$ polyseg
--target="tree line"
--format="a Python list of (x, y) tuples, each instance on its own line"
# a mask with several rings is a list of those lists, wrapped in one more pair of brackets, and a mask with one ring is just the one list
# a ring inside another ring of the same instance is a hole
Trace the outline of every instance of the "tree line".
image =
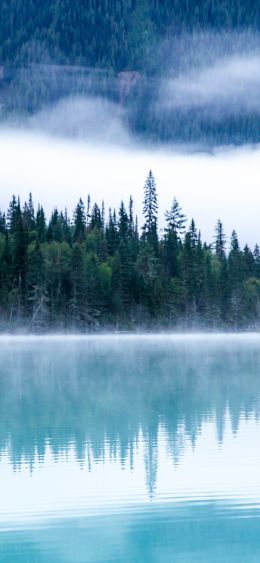
[(131, 197), (127, 208), (122, 200), (118, 211), (110, 209), (107, 215), (104, 205), (92, 204), (89, 195), (86, 206), (80, 198), (71, 220), (66, 212), (53, 211), (51, 217), (47, 220), (43, 207), (34, 208), (32, 196), (22, 206), (19, 198), (13, 197), (6, 213), (0, 212), (0, 325), (2, 330), (21, 329), (35, 331), (52, 329), (77, 331), (152, 329), (190, 329), (194, 328), (225, 329), (256, 328), (260, 319), (260, 251), (257, 244), (252, 251), (247, 245), (241, 250), (236, 232), (232, 232), (229, 250), (221, 221), (217, 222), (214, 244), (203, 242), (194, 220), (189, 225), (178, 201), (174, 198), (170, 209), (165, 212), (165, 225), (162, 232), (158, 227), (158, 208), (156, 182), (151, 170), (144, 185), (143, 224), (140, 230)]

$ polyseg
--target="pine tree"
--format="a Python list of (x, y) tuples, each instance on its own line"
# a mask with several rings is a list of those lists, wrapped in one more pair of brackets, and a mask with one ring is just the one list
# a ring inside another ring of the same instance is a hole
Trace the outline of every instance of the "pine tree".
[(250, 277), (254, 275), (254, 256), (248, 245), (246, 244), (244, 248), (243, 255), (244, 260), (243, 261), (244, 263), (245, 273), (247, 277)]
[(73, 242), (81, 242), (84, 240), (86, 229), (86, 218), (85, 207), (83, 202), (81, 198), (76, 207), (74, 214), (74, 225)]
[(103, 223), (102, 212), (97, 204), (95, 203), (92, 209), (90, 221), (90, 229), (92, 230), (96, 229), (99, 231), (103, 231)]
[(46, 273), (44, 256), (37, 236), (35, 243), (31, 245), (28, 251), (28, 272), (27, 276), (28, 294), (28, 302), (30, 303), (31, 309), (30, 313), (31, 317), (28, 327), (35, 328), (37, 321), (37, 326), (39, 326), (40, 317), (46, 303), (45, 292), (45, 271)]
[(238, 240), (237, 233), (233, 230), (231, 237), (231, 246), (229, 255), (228, 259), (229, 279), (230, 287), (231, 291), (240, 285), (242, 280), (244, 276), (244, 259), (243, 254), (240, 249)]
[(129, 203), (128, 223), (128, 231), (130, 239), (132, 236), (133, 238), (135, 226), (134, 225), (133, 206), (133, 200), (132, 196), (130, 196)]
[(65, 207), (65, 210), (64, 215), (62, 212), (60, 218), (62, 230), (62, 239), (70, 245), (72, 244), (72, 231), (69, 217), (68, 216), (67, 210)]
[(226, 238), (223, 231), (223, 227), (222, 223), (219, 219), (215, 230), (216, 233), (215, 238), (215, 248), (216, 254), (222, 263), (226, 258), (225, 250), (226, 242)]
[(86, 302), (85, 298), (86, 292), (86, 286), (84, 272), (84, 262), (82, 250), (81, 246), (77, 242), (73, 247), (71, 261), (72, 290), (72, 297), (70, 303), (70, 312), (72, 316), (73, 325), (77, 321), (82, 322), (84, 321), (85, 307)]
[(35, 228), (35, 218), (34, 207), (32, 198), (32, 194), (30, 192), (28, 202), (25, 202), (23, 209), (23, 213), (24, 219), (28, 232), (33, 231)]
[(42, 206), (39, 206), (36, 215), (36, 230), (38, 238), (40, 243), (44, 243), (46, 238), (46, 220), (44, 211)]
[(115, 209), (113, 213), (112, 212), (111, 208), (109, 208), (109, 215), (108, 224), (107, 224), (105, 233), (107, 244), (108, 252), (110, 255), (114, 255), (118, 242), (118, 234), (117, 221)]
[(194, 219), (192, 219), (191, 222), (189, 229), (190, 237), (191, 242), (193, 250), (195, 250), (200, 239), (200, 235), (198, 235), (198, 234)]
[(47, 241), (49, 242), (53, 241), (61, 243), (64, 239), (63, 238), (63, 215), (58, 212), (57, 208), (55, 208), (51, 216), (46, 235)]
[(185, 225), (187, 220), (186, 216), (182, 212), (182, 210), (176, 198), (174, 198), (172, 204), (170, 211), (165, 212), (166, 223), (167, 225), (165, 229), (166, 233), (172, 232), (176, 234), (177, 238), (181, 238), (181, 237), (185, 231)]
[(128, 237), (129, 231), (129, 222), (128, 217), (123, 201), (122, 201), (119, 209), (118, 218), (118, 228), (119, 240), (122, 241), (126, 242)]
[(236, 328), (239, 326), (243, 318), (244, 313), (243, 302), (243, 290), (244, 272), (245, 274), (244, 265), (244, 259), (243, 254), (240, 249), (237, 235), (234, 229), (231, 236), (231, 247), (230, 252), (228, 258), (228, 285), (230, 298), (229, 319), (231, 321), (234, 323)]
[(158, 218), (158, 210), (157, 195), (155, 179), (153, 175), (152, 171), (150, 171), (147, 177), (144, 188), (144, 196), (143, 211), (145, 222), (143, 228), (143, 239), (148, 242), (156, 254), (158, 254), (158, 234), (157, 230)]
[(4, 316), (5, 312), (8, 314), (10, 313), (7, 305), (9, 301), (9, 292), (11, 291), (13, 282), (13, 270), (12, 255), (9, 240), (9, 234), (7, 229), (4, 236), (4, 244), (2, 256), (0, 258), (0, 311), (2, 312), (2, 316)]
[(87, 203), (86, 220), (86, 225), (88, 229), (90, 219), (91, 217), (90, 208), (91, 210), (91, 199), (89, 194), (88, 193), (87, 199)]
[(196, 309), (196, 255), (194, 245), (192, 238), (191, 229), (185, 234), (182, 250), (181, 260), (182, 268), (182, 275), (185, 287), (186, 301), (186, 312), (189, 317), (193, 320)]
[(19, 303), (18, 316), (22, 313), (26, 313), (26, 303), (27, 281), (27, 275), (28, 265), (27, 261), (28, 231), (22, 213), (19, 198), (18, 200), (12, 220), (12, 227), (14, 235), (14, 257), (13, 261), (14, 267), (15, 284), (19, 293)]
[(16, 224), (18, 213), (19, 215), (18, 207), (18, 203), (16, 198), (14, 194), (9, 205), (9, 207), (7, 211), (7, 225), (10, 232), (10, 233), (14, 233), (16, 228)]
[(256, 244), (254, 248), (253, 254), (254, 260), (254, 275), (259, 278), (260, 278), (260, 249), (258, 245)]
[(9, 291), (10, 291), (13, 285), (14, 281), (14, 270), (13, 259), (10, 242), (10, 236), (8, 230), (6, 230), (5, 235), (5, 241), (2, 259), (4, 265), (5, 277), (5, 283), (8, 290)]
[(6, 230), (6, 221), (5, 214), (2, 214), (1, 210), (0, 212), (0, 233), (5, 234)]
[(179, 273), (179, 254), (181, 247), (177, 237), (177, 233), (173, 229), (166, 232), (162, 248), (162, 256), (164, 264), (164, 268), (167, 278), (178, 277)]

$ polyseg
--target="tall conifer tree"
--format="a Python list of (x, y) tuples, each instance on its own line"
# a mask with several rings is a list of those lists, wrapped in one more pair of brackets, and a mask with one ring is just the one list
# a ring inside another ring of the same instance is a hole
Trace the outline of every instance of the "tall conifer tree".
[(152, 171), (149, 171), (144, 187), (144, 195), (143, 212), (145, 220), (143, 227), (143, 237), (150, 245), (157, 255), (158, 252), (158, 234), (157, 230), (158, 220), (158, 207), (157, 196), (156, 183)]

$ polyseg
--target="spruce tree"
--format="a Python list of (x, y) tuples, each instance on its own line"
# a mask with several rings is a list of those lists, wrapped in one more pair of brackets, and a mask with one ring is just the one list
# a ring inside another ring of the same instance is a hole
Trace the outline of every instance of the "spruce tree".
[(15, 219), (12, 223), (12, 227), (14, 235), (14, 245), (13, 249), (14, 255), (13, 262), (14, 266), (15, 284), (18, 291), (19, 298), (18, 309), (18, 317), (21, 313), (26, 314), (27, 305), (26, 304), (27, 278), (28, 262), (27, 260), (28, 254), (28, 231), (22, 213), (19, 198), (18, 200), (14, 215)]
[(255, 276), (260, 278), (260, 249), (258, 244), (256, 244), (254, 248), (253, 254), (254, 260), (254, 274)]
[(7, 210), (7, 225), (10, 232), (10, 233), (14, 233), (16, 228), (16, 224), (17, 218), (20, 212), (18, 209), (18, 203), (16, 198), (14, 194)]
[(119, 240), (122, 241), (126, 242), (128, 237), (129, 231), (129, 221), (128, 217), (123, 201), (122, 201), (119, 209), (118, 218), (118, 228)]
[(225, 235), (223, 231), (223, 226), (222, 222), (218, 219), (217, 225), (215, 229), (216, 234), (215, 237), (215, 248), (216, 254), (222, 263), (226, 258), (225, 249), (226, 243), (226, 239)]
[(166, 274), (166, 278), (171, 278), (179, 276), (179, 254), (181, 246), (178, 240), (176, 231), (172, 230), (168, 230), (165, 235), (164, 240), (162, 247), (162, 255), (164, 266), (164, 270)]
[(80, 244), (76, 243), (73, 247), (71, 261), (71, 270), (72, 292), (72, 296), (69, 304), (70, 312), (72, 317), (73, 325), (77, 322), (75, 321), (83, 322), (85, 317), (85, 307), (86, 299), (85, 301), (86, 291), (86, 283), (84, 273), (84, 262), (82, 249)]
[(128, 222), (128, 231), (130, 239), (132, 237), (133, 237), (135, 227), (134, 224), (133, 205), (133, 200), (132, 196), (130, 196), (129, 203)]
[(83, 202), (81, 198), (80, 199), (78, 203), (74, 212), (74, 225), (73, 242), (82, 242), (85, 236), (86, 226), (86, 218), (85, 207)]
[(144, 187), (144, 193), (143, 212), (145, 220), (143, 227), (143, 239), (148, 242), (156, 254), (158, 254), (158, 234), (157, 230), (158, 220), (158, 205), (157, 200), (156, 181), (151, 170), (148, 174)]
[(244, 248), (243, 255), (244, 261), (243, 259), (245, 271), (246, 276), (249, 277), (254, 275), (254, 256), (251, 250), (247, 244), (246, 244)]
[(5, 214), (0, 211), (0, 233), (5, 234), (6, 230), (6, 221)]
[(36, 215), (36, 230), (38, 238), (40, 243), (44, 243), (46, 238), (46, 220), (44, 211), (42, 206), (39, 206)]
[(93, 206), (91, 214), (90, 223), (90, 229), (92, 230), (96, 229), (99, 231), (103, 231), (103, 224), (102, 209), (101, 211), (99, 207), (96, 202)]
[(181, 237), (185, 231), (185, 225), (187, 220), (186, 216), (182, 212), (182, 210), (176, 198), (174, 197), (170, 211), (165, 212), (166, 225), (165, 232), (167, 233), (171, 232), (176, 234), (177, 238), (181, 238)]
[(233, 230), (231, 237), (231, 246), (228, 258), (228, 282), (230, 306), (229, 309), (229, 318), (235, 326), (235, 328), (238, 328), (242, 320), (244, 314), (243, 301), (243, 291), (244, 269), (244, 263), (243, 254), (240, 249), (239, 244), (238, 238), (236, 232)]
[(106, 239), (107, 243), (108, 252), (110, 255), (114, 255), (117, 246), (118, 240), (118, 236), (117, 221), (115, 209), (112, 214), (112, 211), (110, 207), (109, 209), (109, 214), (108, 223), (106, 227), (105, 234)]
[(28, 230), (28, 232), (33, 231), (35, 228), (35, 219), (34, 206), (32, 198), (32, 194), (30, 192), (28, 202), (25, 202), (23, 209), (23, 214), (25, 223)]

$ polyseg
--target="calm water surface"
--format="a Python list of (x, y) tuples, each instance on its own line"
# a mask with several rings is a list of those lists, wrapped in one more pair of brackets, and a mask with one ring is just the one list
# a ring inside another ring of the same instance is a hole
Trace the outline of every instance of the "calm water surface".
[(95, 562), (260, 563), (260, 336), (224, 336), (159, 337), (5, 338), (0, 338), (0, 563), (79, 563)]

